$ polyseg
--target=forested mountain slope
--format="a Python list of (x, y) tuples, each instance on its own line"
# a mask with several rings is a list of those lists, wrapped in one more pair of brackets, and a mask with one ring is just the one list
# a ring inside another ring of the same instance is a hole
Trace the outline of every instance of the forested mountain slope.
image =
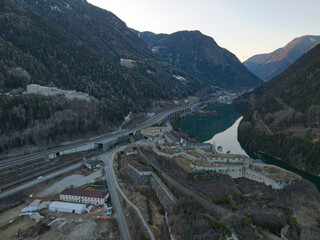
[(306, 35), (293, 40), (284, 47), (276, 50), (270, 53), (256, 55), (250, 58), (243, 63), (249, 70), (257, 76), (261, 78), (262, 80), (267, 81), (273, 78), (282, 72), (292, 64), (300, 57), (317, 44), (320, 40), (320, 36), (314, 36)]
[[(0, 133), (0, 139), (4, 141), (2, 148), (6, 149), (26, 144), (25, 139), (15, 141), (12, 133), (18, 133), (22, 136), (29, 136), (32, 140), (28, 141), (36, 144), (47, 141), (46, 137), (36, 136), (33, 130), (42, 125), (46, 128), (51, 140), (76, 137), (82, 134), (96, 132), (107, 127), (113, 123), (119, 123), (131, 111), (143, 111), (154, 101), (165, 99), (177, 99), (191, 95), (202, 86), (200, 82), (180, 70), (174, 68), (168, 64), (148, 56), (148, 50), (143, 41), (129, 31), (129, 40), (118, 46), (118, 51), (115, 46), (108, 46), (116, 55), (109, 57), (108, 53), (92, 47), (86, 42), (66, 31), (52, 21), (44, 18), (28, 8), (21, 1), (5, 0), (0, 3), (0, 111), (1, 128)], [(71, 126), (80, 116), (84, 117), (86, 113), (81, 113), (81, 108), (73, 107), (78, 104), (67, 104), (62, 100), (46, 96), (46, 100), (41, 102), (37, 96), (27, 96), (36, 99), (32, 100), (21, 94), (27, 85), (33, 83), (69, 90), (75, 90), (87, 93), (94, 98), (91, 103), (85, 104), (83, 110), (90, 109), (88, 114), (94, 112), (87, 120), (86, 124), (79, 124), (79, 129), (71, 135), (67, 134), (67, 126)], [(119, 56), (129, 57), (137, 52), (136, 67), (130, 68), (121, 66)], [(41, 103), (46, 101), (51, 102), (55, 107), (45, 114), (34, 114), (37, 109), (46, 107)], [(89, 4), (84, 1), (70, 1), (70, 8), (78, 3), (91, 8)], [(65, 131), (54, 131), (55, 127), (63, 121), (65, 125)], [(127, 35), (123, 33), (123, 29), (115, 27), (121, 34), (119, 42), (125, 41)], [(172, 75), (180, 75), (185, 77), (185, 81), (179, 81)], [(64, 109), (69, 111), (68, 117), (60, 112)], [(7, 92), (12, 92), (11, 97), (3, 94)], [(35, 100), (40, 101), (35, 104), (27, 104)], [(51, 11), (59, 11), (53, 5)], [(118, 36), (111, 34), (115, 42)], [(86, 127), (92, 124), (97, 128)], [(59, 118), (53, 118), (59, 112)], [(56, 122), (49, 126), (48, 122)], [(88, 24), (84, 19), (84, 25)], [(5, 139), (10, 140), (9, 144)], [(125, 23), (120, 26), (125, 27)]]
[(270, 81), (265, 83), (258, 87), (253, 91), (245, 94), (236, 99), (234, 103), (237, 109), (244, 113), (245, 117), (239, 129), (239, 137), (243, 144), (253, 150), (265, 152), (273, 156), (278, 157), (292, 165), (299, 168), (304, 169), (314, 174), (320, 174), (319, 160), (320, 156), (320, 60), (320, 43), (300, 58), (286, 70), (278, 76)]
[(227, 50), (220, 47), (218, 45), (211, 37), (204, 35), (199, 31), (181, 31), (169, 35), (165, 34), (155, 34), (151, 32), (136, 32), (149, 46), (157, 57), (188, 73), (193, 76), (200, 79), (209, 85), (213, 85), (230, 89), (248, 89), (258, 85), (263, 82), (253, 74), (238, 60), (236, 56)]

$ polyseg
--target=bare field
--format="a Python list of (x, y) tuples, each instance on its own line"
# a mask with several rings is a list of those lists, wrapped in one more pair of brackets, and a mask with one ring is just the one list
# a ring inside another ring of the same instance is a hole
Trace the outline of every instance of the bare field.
[[(49, 211), (48, 209), (40, 210), (40, 215), (45, 217), (40, 222), (36, 222), (27, 216), (23, 216), (19, 217), (20, 210), (28, 204), (24, 204), (2, 213), (0, 216), (1, 221), (0, 236), (0, 240), (14, 239), (19, 235), (20, 239), (57, 240), (67, 239), (71, 240), (75, 239), (80, 240), (87, 240), (100, 238), (105, 239), (120, 239), (116, 220), (112, 219), (108, 221), (95, 221), (94, 219), (98, 216), (106, 217), (106, 213), (103, 213), (103, 210), (85, 214), (59, 213)], [(12, 219), (14, 220), (10, 225), (9, 221)]]
[(78, 169), (73, 174), (62, 179), (52, 184), (48, 187), (46, 186), (43, 190), (39, 191), (38, 192), (37, 196), (42, 197), (57, 194), (61, 192), (66, 188), (71, 186), (75, 187), (79, 187), (86, 184), (90, 183), (96, 179), (98, 179), (102, 177), (102, 170), (99, 170), (95, 172), (90, 171), (88, 175), (84, 176), (83, 174), (88, 174), (86, 173), (90, 170), (84, 169)]
[[(112, 216), (110, 220), (104, 221), (95, 221), (95, 218), (100, 217), (107, 217), (106, 212), (104, 212), (103, 208), (91, 213), (80, 214), (51, 212), (47, 209), (43, 209), (37, 212), (44, 217), (37, 222), (28, 216), (19, 216), (21, 213), (21, 209), (29, 205), (35, 199), (27, 199), (25, 203), (17, 206), (1, 213), (0, 216), (0, 240), (14, 239), (19, 236), (22, 239), (54, 240), (59, 239), (79, 240), (96, 239), (120, 239), (120, 234), (117, 225), (117, 221)], [(56, 198), (59, 196), (49, 196), (52, 198)]]
[[(21, 239), (54, 240), (74, 239), (78, 240), (97, 239), (120, 239), (120, 235), (117, 224), (117, 220), (112, 216), (110, 220), (106, 221), (95, 221), (95, 217), (107, 217), (106, 213), (103, 209), (95, 211), (91, 213), (82, 214), (62, 213), (51, 212), (47, 208), (37, 211), (43, 218), (38, 222), (32, 219), (28, 216), (19, 216), (21, 210), (29, 205), (34, 199), (25, 198), (21, 203), (0, 213), (0, 240), (14, 239), (18, 238)], [(61, 191), (66, 187), (71, 185), (80, 187), (93, 181), (101, 179), (104, 176), (101, 170), (94, 172), (84, 168), (80, 168), (72, 172), (47, 181), (34, 187), (29, 189), (26, 193), (32, 193), (37, 196), (46, 197), (52, 199), (58, 199)], [(52, 224), (48, 226), (51, 222)]]

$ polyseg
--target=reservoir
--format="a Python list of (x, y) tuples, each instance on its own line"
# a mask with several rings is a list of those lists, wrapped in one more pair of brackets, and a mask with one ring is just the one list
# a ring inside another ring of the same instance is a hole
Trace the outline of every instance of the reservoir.
[(224, 104), (217, 105), (212, 105), (205, 108), (204, 110), (216, 112), (216, 114), (208, 115), (195, 114), (184, 119), (178, 122), (179, 127), (181, 128), (183, 132), (191, 132), (202, 142), (208, 142), (216, 146), (216, 148), (221, 145), (223, 153), (242, 154), (248, 156), (253, 159), (259, 159), (268, 164), (273, 164), (298, 174), (309, 181), (315, 184), (320, 192), (320, 178), (306, 173), (287, 164), (282, 161), (276, 159), (262, 154), (256, 153), (242, 147), (239, 142), (237, 136), (237, 132), (239, 124), (242, 118), (233, 108), (232, 105)]

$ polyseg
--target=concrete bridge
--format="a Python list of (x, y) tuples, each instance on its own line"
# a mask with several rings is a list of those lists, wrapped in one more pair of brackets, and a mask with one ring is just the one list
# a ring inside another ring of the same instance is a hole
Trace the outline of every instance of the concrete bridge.
[(116, 145), (121, 143), (129, 139), (129, 137), (134, 135), (138, 131), (144, 128), (151, 126), (156, 123), (162, 120), (165, 120), (194, 113), (194, 112), (198, 107), (201, 103), (195, 103), (193, 105), (175, 109), (169, 111), (164, 113), (160, 113), (159, 115), (155, 117), (151, 120), (148, 120), (137, 127), (133, 129), (129, 130), (121, 131), (115, 134), (106, 134), (106, 136), (96, 138), (96, 140), (91, 140), (86, 143), (84, 143), (79, 146), (72, 147), (55, 152), (49, 154), (49, 159), (53, 159), (60, 156), (72, 153), (91, 150), (94, 149), (100, 149), (103, 151), (105, 151)]
[(195, 106), (187, 107), (183, 109), (182, 109), (172, 112), (165, 117), (165, 120), (177, 117), (184, 116), (194, 113), (197, 108), (200, 104), (200, 103), (196, 105)]

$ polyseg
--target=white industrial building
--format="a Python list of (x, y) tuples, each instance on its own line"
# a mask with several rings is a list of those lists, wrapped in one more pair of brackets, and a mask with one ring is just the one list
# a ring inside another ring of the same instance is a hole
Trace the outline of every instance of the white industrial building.
[(80, 214), (84, 212), (86, 208), (86, 205), (84, 204), (69, 203), (65, 202), (61, 202), (55, 201), (56, 202), (52, 202), (49, 206), (49, 210), (51, 211), (58, 212), (64, 212), (75, 213)]
[(69, 202), (73, 202), (89, 204), (98, 205), (103, 205), (107, 200), (109, 196), (109, 193), (105, 191), (88, 190), (80, 189), (65, 189), (60, 195), (60, 200)]
[(84, 164), (87, 168), (93, 170), (98, 168), (102, 166), (96, 161), (91, 159), (90, 159), (86, 161), (85, 160)]

